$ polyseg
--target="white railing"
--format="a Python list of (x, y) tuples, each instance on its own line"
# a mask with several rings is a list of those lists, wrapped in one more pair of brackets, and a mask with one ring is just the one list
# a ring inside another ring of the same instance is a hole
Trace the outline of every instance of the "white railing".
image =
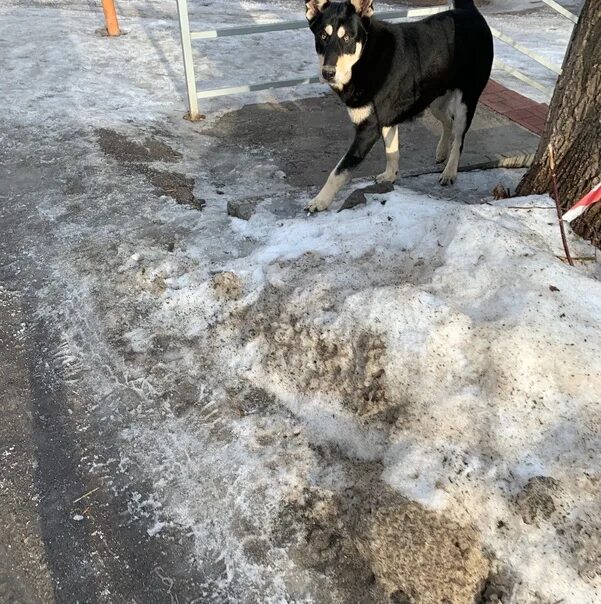
[[(213, 40), (221, 38), (302, 29), (307, 27), (306, 20), (291, 21), (252, 25), (245, 25), (199, 31), (191, 31), (190, 27), (187, 0), (177, 0), (180, 31), (190, 119), (197, 120), (200, 116), (198, 100), (287, 87), (295, 87), (319, 82), (319, 78), (310, 76), (284, 80), (245, 84), (228, 87), (198, 90), (195, 75), (192, 46), (192, 41), (203, 40)], [(502, 32), (491, 27), (492, 33), (496, 38), (537, 62), (557, 75), (561, 74), (561, 68), (536, 52), (531, 50)], [(446, 11), (453, 5), (453, 1), (449, 0), (448, 5), (417, 9), (409, 9), (384, 13), (378, 16), (389, 21), (394, 21), (417, 17), (422, 17)], [(497, 59), (494, 66), (508, 73), (534, 88), (548, 94), (552, 94), (552, 89), (542, 84), (515, 68)], [(541, 0), (547, 5), (572, 21), (577, 22), (578, 18), (554, 0)]]
[[(236, 86), (203, 90), (197, 90), (192, 49), (192, 42), (199, 40), (213, 40), (226, 37), (240, 36), (301, 29), (308, 28), (306, 20), (289, 21), (254, 25), (246, 25), (200, 31), (191, 31), (189, 21), (187, 0), (177, 0), (178, 13), (185, 74), (186, 79), (189, 113), (190, 119), (197, 120), (200, 116), (198, 105), (198, 100), (260, 91), (279, 88), (300, 86), (320, 82), (318, 77), (308, 76), (286, 80), (270, 81), (259, 83), (244, 84)], [(451, 0), (447, 5), (420, 9), (408, 9), (384, 13), (380, 16), (387, 20), (393, 20), (422, 17), (449, 10)]]
[(547, 5), (555, 10), (562, 15), (570, 20), (574, 23), (578, 23), (578, 17), (569, 11), (560, 4), (554, 0), (541, 0)]
[(562, 70), (561, 67), (554, 64), (541, 55), (536, 52), (531, 50), (507, 35), (496, 29), (491, 27), (491, 31), (493, 36), (526, 56), (527, 56), (554, 73), (560, 75)]
[(551, 97), (553, 93), (553, 88), (544, 85), (534, 79), (516, 68), (513, 67), (498, 59), (495, 59), (493, 65), (494, 68), (504, 71), (533, 88)]

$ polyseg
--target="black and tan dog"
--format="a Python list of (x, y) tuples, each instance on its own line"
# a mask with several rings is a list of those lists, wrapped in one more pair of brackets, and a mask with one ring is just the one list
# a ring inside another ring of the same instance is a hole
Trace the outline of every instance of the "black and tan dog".
[(493, 42), (489, 27), (472, 0), (455, 0), (455, 9), (437, 14), (417, 22), (396, 25), (376, 20), (373, 16), (373, 0), (348, 0), (340, 3), (327, 0), (306, 0), (306, 16), (313, 32), (322, 76), (342, 99), (356, 128), (355, 138), (349, 150), (332, 172), (323, 188), (306, 209), (313, 212), (327, 209), (340, 189), (349, 182), (352, 170), (362, 162), (380, 136), (384, 139), (387, 158), (386, 171), (377, 177), (378, 182), (394, 182), (398, 172), (399, 150), (397, 125), (415, 117), (429, 107), (434, 116), (442, 122), (442, 135), (436, 151), (436, 162), (448, 161), (439, 181), (443, 185), (455, 183), (465, 136), (472, 122), (478, 101), (489, 79), (493, 60)]

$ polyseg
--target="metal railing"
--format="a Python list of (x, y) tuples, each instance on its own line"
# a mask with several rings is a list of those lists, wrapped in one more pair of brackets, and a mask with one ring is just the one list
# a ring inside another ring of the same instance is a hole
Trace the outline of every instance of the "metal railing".
[[(200, 114), (197, 100), (259, 91), (318, 83), (319, 77), (308, 76), (286, 80), (273, 81), (197, 91), (192, 49), (192, 42), (199, 40), (214, 40), (220, 38), (268, 33), (272, 32), (304, 29), (308, 27), (307, 20), (288, 21), (263, 24), (244, 25), (200, 31), (191, 31), (189, 21), (188, 0), (177, 0), (178, 13), (189, 109), (189, 116), (192, 121), (199, 119)], [(389, 21), (432, 15), (449, 10), (453, 0), (449, 0), (448, 4), (444, 6), (388, 12), (379, 16)]]
[(557, 12), (570, 20), (575, 24), (578, 22), (578, 17), (569, 11), (560, 4), (554, 0), (542, 0), (545, 4), (552, 8)]
[[(200, 31), (191, 31), (189, 21), (188, 0), (177, 0), (180, 31), (190, 119), (195, 120), (200, 118), (198, 100), (260, 91), (318, 83), (320, 78), (310, 76), (281, 80), (210, 89), (198, 91), (197, 87), (193, 57), (192, 42), (199, 40), (213, 40), (221, 38), (302, 29), (307, 27), (306, 20), (279, 22), (263, 24), (243, 25)], [(492, 34), (499, 40), (532, 59), (557, 75), (561, 74), (561, 68), (536, 52), (531, 50), (502, 32), (491, 27)], [(422, 17), (446, 11), (453, 5), (453, 1), (449, 0), (448, 5), (417, 9), (409, 9), (384, 13), (378, 16), (388, 21), (396, 21), (414, 17)], [(506, 72), (541, 92), (551, 94), (553, 90), (515, 68), (497, 59), (494, 67)], [(578, 18), (554, 0), (541, 0), (546, 4), (573, 22), (577, 22)]]
[[(501, 32), (491, 28), (495, 37), (536, 61), (559, 76), (562, 72), (562, 68), (548, 61), (536, 53), (523, 46)], [(539, 82), (516, 68), (509, 65), (498, 59), (495, 58), (494, 67), (510, 74), (515, 78), (540, 91), (549, 96), (552, 96), (554, 89)], [(579, 18), (554, 0), (542, 0), (542, 2), (563, 16), (569, 19), (572, 23), (576, 24)]]
[(558, 66), (549, 61), (544, 57), (536, 52), (529, 49), (502, 32), (496, 29), (491, 27), (491, 31), (494, 37), (515, 49), (519, 52), (532, 59), (549, 70), (557, 74), (557, 75), (561, 74), (561, 67)]

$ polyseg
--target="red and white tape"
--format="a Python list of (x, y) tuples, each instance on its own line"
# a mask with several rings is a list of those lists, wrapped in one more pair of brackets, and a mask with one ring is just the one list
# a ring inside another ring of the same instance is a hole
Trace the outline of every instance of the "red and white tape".
[(573, 206), (570, 210), (563, 215), (562, 220), (567, 222), (571, 222), (580, 216), (589, 208), (594, 204), (601, 201), (601, 183)]

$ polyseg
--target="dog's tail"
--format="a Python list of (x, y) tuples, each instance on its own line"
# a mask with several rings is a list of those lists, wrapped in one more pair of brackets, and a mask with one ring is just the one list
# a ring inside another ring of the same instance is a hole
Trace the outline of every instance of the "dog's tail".
[(457, 9), (462, 9), (475, 8), (474, 0), (454, 0), (454, 8)]

